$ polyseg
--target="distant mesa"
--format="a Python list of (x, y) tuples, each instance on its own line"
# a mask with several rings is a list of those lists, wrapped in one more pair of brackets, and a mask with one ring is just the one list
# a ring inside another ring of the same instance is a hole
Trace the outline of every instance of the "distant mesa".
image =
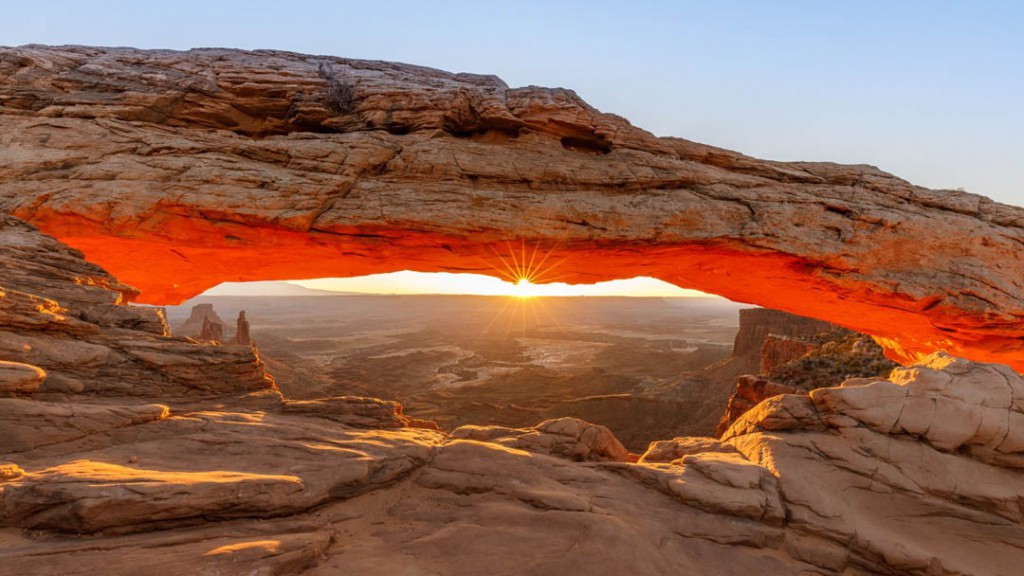
[(202, 338), (205, 329), (209, 330), (208, 326), (215, 324), (219, 325), (223, 327), (225, 323), (216, 312), (212, 303), (201, 303), (193, 306), (190, 317), (184, 323), (174, 331), (176, 335), (198, 338), (209, 340), (211, 338)]
[(240, 311), (236, 323), (235, 333), (229, 338), (225, 328), (226, 324), (216, 312), (212, 303), (200, 303), (193, 306), (189, 318), (178, 328), (174, 331), (176, 335), (190, 337), (201, 341), (242, 345), (251, 345), (250, 325), (246, 317), (245, 311)]
[(283, 281), (252, 281), (250, 282), (225, 282), (204, 292), (204, 296), (215, 297), (316, 297), (348, 295), (363, 295), (358, 292), (348, 292), (310, 288), (296, 284)]

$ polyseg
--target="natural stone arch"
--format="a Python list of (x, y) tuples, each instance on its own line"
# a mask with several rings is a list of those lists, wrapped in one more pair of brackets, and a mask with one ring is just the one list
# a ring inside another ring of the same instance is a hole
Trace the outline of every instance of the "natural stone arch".
[[(870, 166), (769, 162), (675, 138), (658, 138), (588, 106), (569, 90), (508, 87), (495, 78), (387, 63), (318, 58), (287, 53), (202, 50), (184, 52), (72, 48), (0, 49), (0, 209), (31, 221), (141, 290), (139, 302), (174, 303), (223, 281), (358, 275), (403, 269), (493, 273), (503, 268), (499, 256), (526, 246), (551, 255), (561, 281), (588, 282), (645, 275), (738, 300), (819, 318), (875, 335), (903, 362), (937, 350), (1024, 369), (1023, 210), (966, 193), (919, 188)], [(352, 87), (353, 102), (343, 110), (329, 101), (329, 88), (339, 81)], [(341, 77), (323, 78), (324, 68)]]

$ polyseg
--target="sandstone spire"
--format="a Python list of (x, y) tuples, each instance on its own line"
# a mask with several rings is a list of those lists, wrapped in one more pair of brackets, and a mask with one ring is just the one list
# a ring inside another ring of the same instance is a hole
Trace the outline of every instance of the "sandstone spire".
[(246, 318), (246, 314), (244, 310), (240, 311), (236, 323), (236, 333), (232, 343), (240, 345), (251, 345), (250, 329), (250, 325)]

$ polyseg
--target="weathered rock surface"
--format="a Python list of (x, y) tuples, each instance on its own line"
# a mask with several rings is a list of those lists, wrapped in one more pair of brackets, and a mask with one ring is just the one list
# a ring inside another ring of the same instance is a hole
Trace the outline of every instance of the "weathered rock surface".
[[(441, 439), (440, 433), (421, 430), (355, 431), (320, 420), (256, 413), (197, 413), (186, 416), (173, 416), (133, 430), (128, 443), (115, 437), (109, 446), (81, 453), (86, 459), (68, 459), (78, 455), (82, 445), (67, 442), (11, 457), (26, 473), (4, 484), (0, 493), (0, 524), (61, 532), (137, 531), (207, 523), (212, 519), (282, 516), (308, 510), (322, 503), (351, 496), (389, 484), (426, 462)], [(79, 442), (97, 442), (94, 437)]]
[(624, 462), (630, 460), (628, 451), (606, 427), (567, 417), (543, 422), (530, 429), (517, 429), (498, 426), (462, 426), (453, 431), (451, 435), (452, 439), (465, 439), (490, 442), (526, 451), (563, 457), (578, 461), (615, 461)]
[(437, 429), (437, 425), (431, 422), (410, 418), (403, 414), (402, 405), (397, 402), (371, 398), (346, 396), (325, 398), (313, 400), (286, 400), (282, 408), (283, 413), (313, 416), (328, 419), (348, 426), (383, 429), (412, 427), (432, 429)]
[(14, 362), (0, 361), (0, 393), (24, 393), (36, 391), (45, 379), (46, 375), (45, 371), (35, 366)]
[[(723, 438), (753, 461), (769, 468), (779, 477), (787, 509), (788, 527), (796, 536), (786, 543), (793, 556), (836, 571), (853, 563), (870, 572), (921, 574), (1013, 574), (1024, 550), (1021, 501), (1024, 488), (1022, 446), (1013, 443), (1009, 423), (1020, 419), (1020, 409), (1011, 395), (1021, 392), (1021, 378), (1003, 366), (976, 364), (936, 354), (924, 365), (894, 372), (892, 381), (851, 380), (842, 386), (812, 391), (811, 396), (779, 396), (763, 403), (735, 423)], [(926, 429), (913, 420), (911, 402), (928, 404), (936, 410), (922, 414), (929, 424)], [(984, 400), (974, 395), (981, 380), (988, 391)], [(931, 418), (940, 405), (945, 414)], [(811, 534), (826, 535), (824, 539), (806, 537)], [(901, 410), (908, 420), (901, 425)]]
[(974, 458), (985, 459), (994, 458), (1002, 464), (1024, 459), (1024, 382), (1018, 374), (1002, 365), (981, 365), (939, 354), (923, 365), (893, 370), (889, 380), (854, 379), (837, 388), (824, 388), (811, 391), (810, 396), (826, 424), (840, 427), (854, 425), (862, 426), (880, 433), (912, 435), (943, 451), (969, 451)]
[(650, 444), (646, 452), (640, 457), (639, 462), (644, 463), (671, 463), (680, 459), (684, 456), (709, 452), (719, 452), (726, 453), (734, 450), (730, 446), (712, 438), (700, 437), (678, 437), (671, 440), (657, 441)]
[(9, 382), (14, 369), (1, 370), (3, 366), (17, 365), (21, 384), (0, 384), (3, 390), (51, 394), (74, 393), (93, 397), (130, 396), (149, 398), (176, 398), (175, 402), (190, 402), (203, 397), (273, 390), (273, 386), (256, 354), (248, 347), (206, 346), (167, 336), (167, 327), (159, 309), (124, 305), (135, 292), (92, 263), (83, 260), (81, 254), (15, 218), (0, 215), (0, 361), (0, 382)]
[(0, 430), (0, 454), (10, 454), (32, 450), (44, 446), (61, 443), (93, 435), (111, 432), (133, 426), (166, 418), (169, 414), (169, 407), (158, 404), (128, 404), (108, 402), (50, 402), (21, 398), (0, 398), (0, 411), (3, 415), (3, 426)]
[(893, 357), (909, 363), (937, 350), (1023, 368), (1024, 210), (962, 192), (919, 188), (870, 166), (765, 161), (679, 139), (655, 137), (614, 116), (597, 112), (568, 89), (510, 88), (494, 76), (448, 73), (415, 66), (275, 52), (205, 49), (186, 52), (35, 46), (0, 50), (0, 209), (34, 221), (142, 290), (145, 303), (174, 303), (223, 281), (356, 275), (404, 269), (505, 273), (497, 252), (507, 257), (524, 245), (548, 254), (562, 280), (588, 282), (641, 275), (831, 322), (884, 339)]
[[(735, 574), (1015, 574), (1024, 548), (1021, 504), (1024, 500), (1024, 448), (1015, 440), (1024, 388), (1020, 378), (1006, 367), (968, 363), (939, 355), (924, 365), (899, 371), (892, 381), (853, 381), (804, 396), (780, 395), (747, 412), (722, 441), (684, 437), (656, 444), (635, 464), (607, 431), (574, 419), (552, 420), (529, 430), (466, 426), (451, 434), (397, 426), (398, 406), (377, 400), (340, 398), (287, 403), (273, 410), (224, 397), (218, 410), (175, 414), (162, 405), (114, 404), (108, 399), (59, 403), (22, 397), (2, 399), (0, 430), (0, 567), (20, 574), (135, 574), (155, 566), (184, 573), (379, 574), (439, 572), (449, 574), (664, 573)], [(964, 417), (929, 418), (926, 428), (910, 419), (911, 402), (934, 401), (935, 411)], [(978, 424), (966, 435), (962, 422)]]

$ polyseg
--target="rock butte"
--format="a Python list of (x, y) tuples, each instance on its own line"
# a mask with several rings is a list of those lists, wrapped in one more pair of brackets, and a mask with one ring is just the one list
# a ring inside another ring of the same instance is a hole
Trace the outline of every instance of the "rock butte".
[(175, 303), (224, 281), (350, 276), (407, 269), (507, 275), (503, 260), (520, 251), (548, 256), (541, 281), (589, 282), (648, 275), (679, 285), (824, 320), (876, 336), (895, 360), (911, 363), (936, 350), (1024, 369), (1024, 210), (964, 192), (923, 189), (870, 166), (766, 161), (676, 138), (657, 138), (616, 116), (600, 113), (567, 89), (509, 88), (498, 77), (450, 73), (409, 65), (265, 51), (206, 49), (183, 52), (73, 47), (0, 48), (0, 210), (33, 222), (140, 290), (138, 302)]

